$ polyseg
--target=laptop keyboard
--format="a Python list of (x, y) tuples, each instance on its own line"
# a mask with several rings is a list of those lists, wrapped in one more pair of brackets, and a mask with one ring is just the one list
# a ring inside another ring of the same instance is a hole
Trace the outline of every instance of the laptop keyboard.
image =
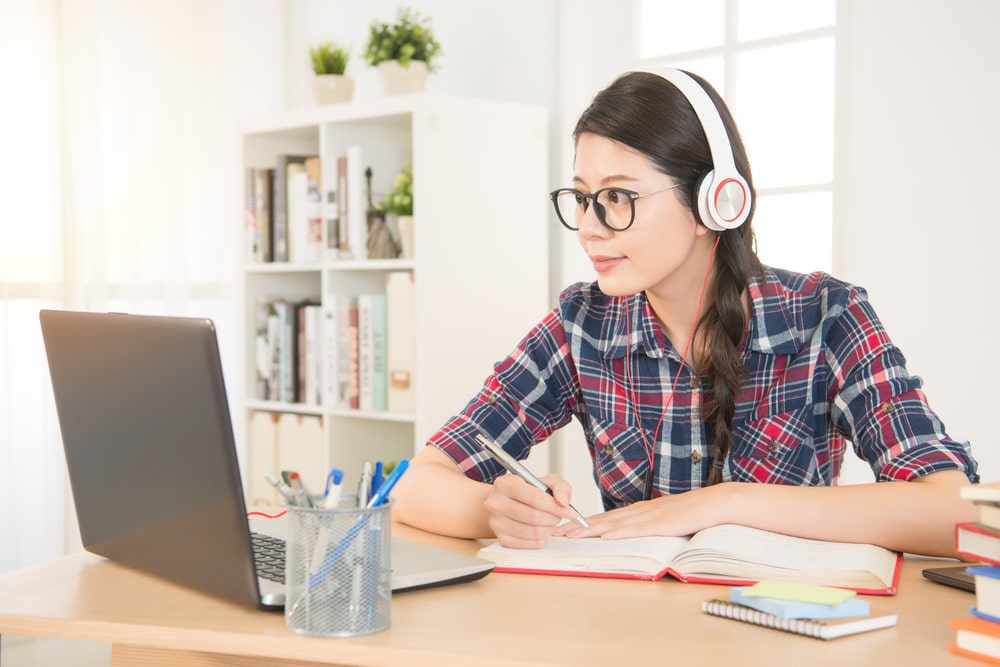
[(251, 537), (256, 569), (259, 576), (265, 579), (281, 584), (285, 582), (285, 540), (256, 532), (252, 532)]

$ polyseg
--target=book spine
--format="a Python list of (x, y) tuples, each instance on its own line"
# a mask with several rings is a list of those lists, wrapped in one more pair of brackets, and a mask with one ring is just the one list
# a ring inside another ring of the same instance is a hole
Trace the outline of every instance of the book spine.
[(350, 251), (352, 259), (359, 260), (367, 258), (367, 222), (365, 190), (365, 180), (362, 150), (360, 146), (348, 146), (347, 151), (347, 178), (346, 182), (347, 194), (346, 210)]
[(372, 299), (372, 327), (371, 331), (372, 341), (372, 408), (377, 411), (385, 411), (387, 407), (387, 315), (386, 296), (382, 294), (373, 294)]
[(244, 207), (245, 225), (246, 259), (248, 263), (256, 262), (258, 255), (258, 241), (257, 206), (255, 194), (256, 189), (257, 169), (248, 166), (245, 171), (244, 194)]
[(363, 294), (358, 297), (358, 344), (359, 402), (360, 410), (373, 410), (374, 406), (373, 361), (374, 363), (373, 299), (371, 294)]
[(324, 256), (325, 246), (323, 210), (323, 193), (320, 157), (311, 155), (305, 162), (307, 181), (306, 213), (307, 219), (307, 236), (305, 246), (305, 256), (304, 261), (311, 263), (321, 262)]
[(320, 378), (322, 389), (321, 405), (331, 408), (338, 406), (338, 394), (337, 390), (338, 374), (338, 311), (335, 297), (323, 302), (322, 309), (322, 322), (320, 327), (321, 343), (319, 352), (321, 365)]
[(304, 165), (297, 163), (290, 163), (287, 168), (286, 178), (287, 240), (288, 255), (286, 259), (290, 262), (299, 263), (307, 262), (308, 221), (307, 209), (308, 183)]

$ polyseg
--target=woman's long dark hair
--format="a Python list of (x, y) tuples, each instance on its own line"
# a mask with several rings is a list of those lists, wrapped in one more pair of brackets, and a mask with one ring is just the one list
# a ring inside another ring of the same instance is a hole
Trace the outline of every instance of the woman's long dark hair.
[[(698, 332), (707, 343), (708, 357), (702, 361), (699, 371), (707, 375), (712, 392), (703, 406), (702, 416), (709, 428), (711, 465), (706, 485), (722, 482), (722, 469), (729, 451), (736, 400), (745, 370), (740, 357), (739, 344), (747, 326), (747, 317), (742, 304), (742, 293), (753, 276), (763, 276), (763, 268), (756, 254), (752, 222), (756, 198), (749, 163), (742, 140), (727, 106), (711, 85), (696, 75), (691, 75), (706, 91), (718, 109), (729, 137), (737, 169), (750, 185), (752, 199), (750, 216), (739, 228), (722, 232), (715, 260), (715, 299), (698, 323)], [(626, 145), (645, 155), (665, 174), (677, 181), (691, 184), (677, 190), (683, 201), (700, 220), (694, 201), (694, 190), (701, 176), (712, 167), (711, 153), (705, 132), (691, 104), (675, 86), (654, 73), (631, 72), (620, 77), (598, 94), (580, 118), (574, 131), (574, 140), (584, 133), (592, 133)]]

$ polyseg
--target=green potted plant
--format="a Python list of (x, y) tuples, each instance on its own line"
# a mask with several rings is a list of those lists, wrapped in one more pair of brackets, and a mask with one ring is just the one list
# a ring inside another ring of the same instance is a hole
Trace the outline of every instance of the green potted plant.
[(363, 54), (370, 65), (378, 69), (387, 94), (418, 92), (423, 90), (428, 72), (436, 71), (436, 59), (441, 53), (440, 45), (436, 39), (428, 19), (408, 8), (401, 7), (394, 23), (374, 21), (370, 24), (369, 37)]
[(413, 172), (412, 163), (407, 163), (394, 178), (391, 188), (379, 205), (378, 209), (389, 216), (396, 216), (395, 225), (402, 258), (413, 258)]
[(323, 41), (309, 48), (309, 54), (314, 74), (313, 85), (314, 96), (318, 104), (328, 104), (342, 102), (350, 100), (353, 94), (353, 80), (344, 74), (350, 58), (348, 49), (331, 41)]

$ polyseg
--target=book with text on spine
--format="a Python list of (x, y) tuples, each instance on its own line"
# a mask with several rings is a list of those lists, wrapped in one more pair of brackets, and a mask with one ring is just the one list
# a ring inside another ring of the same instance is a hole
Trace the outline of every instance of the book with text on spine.
[(618, 539), (552, 537), (541, 549), (512, 549), (494, 543), (481, 549), (478, 556), (496, 562), (496, 571), (559, 575), (658, 580), (668, 575), (683, 582), (737, 585), (749, 585), (762, 580), (787, 581), (845, 588), (864, 594), (893, 595), (898, 587), (902, 554), (875, 545), (824, 541), (790, 536), (750, 527), (727, 524), (706, 529), (689, 537), (649, 537)]

